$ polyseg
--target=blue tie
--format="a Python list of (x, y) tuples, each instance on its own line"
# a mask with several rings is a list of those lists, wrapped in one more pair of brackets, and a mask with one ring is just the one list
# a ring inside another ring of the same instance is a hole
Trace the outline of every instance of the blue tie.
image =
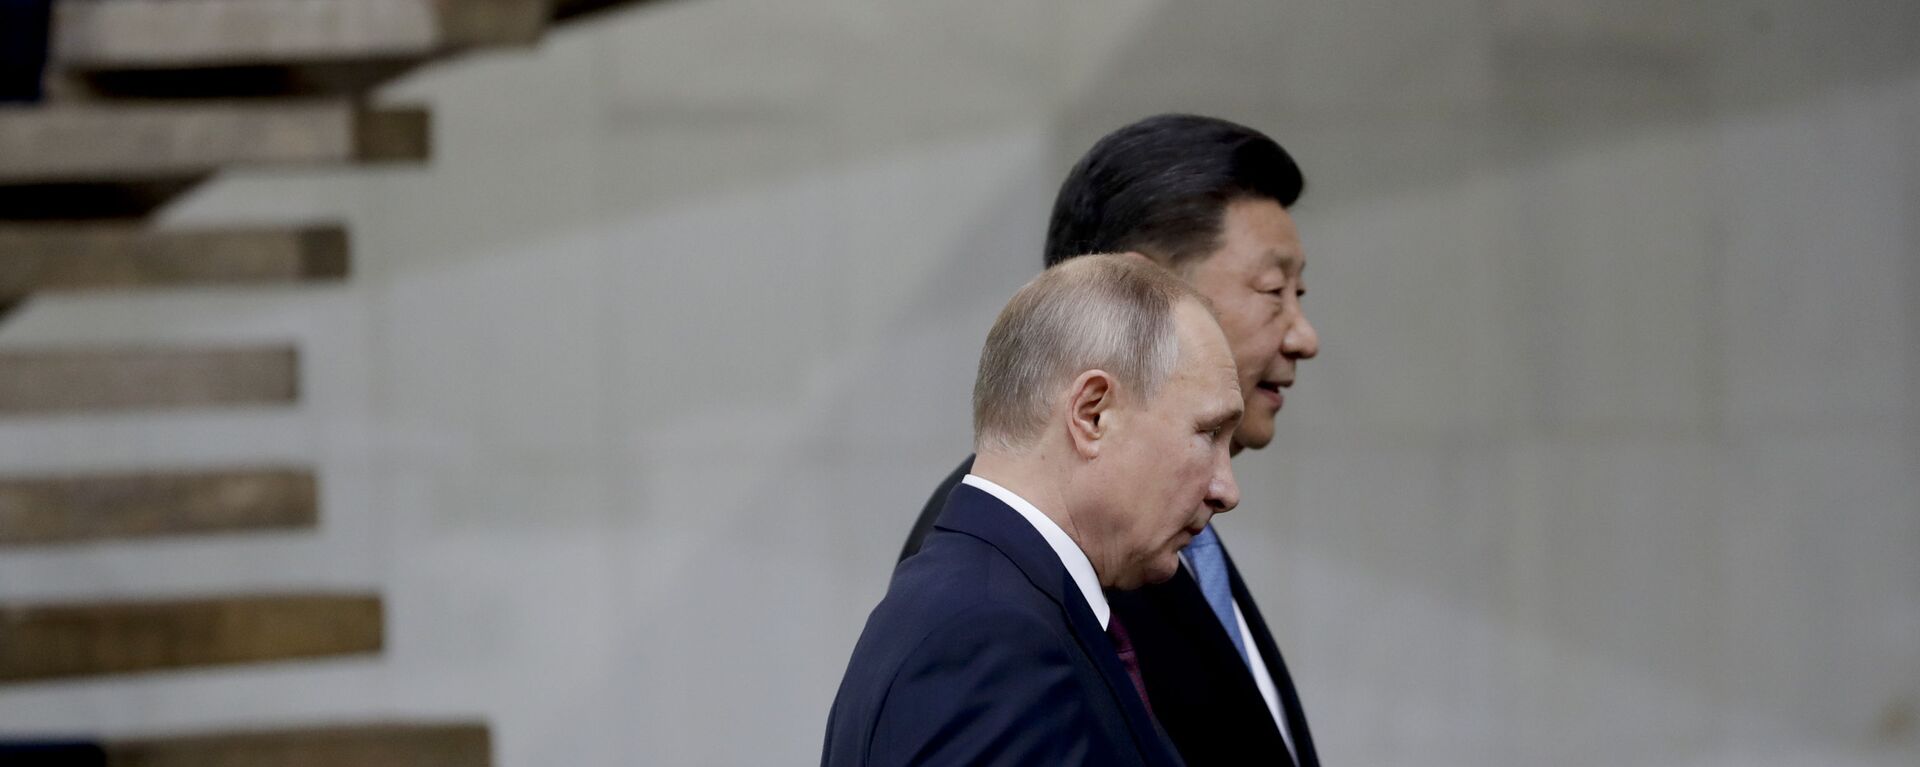
[(1209, 523), (1192, 541), (1186, 550), (1203, 595), (1245, 663), (1250, 664), (1234, 612), (1231, 587), (1223, 551), (1216, 533)]

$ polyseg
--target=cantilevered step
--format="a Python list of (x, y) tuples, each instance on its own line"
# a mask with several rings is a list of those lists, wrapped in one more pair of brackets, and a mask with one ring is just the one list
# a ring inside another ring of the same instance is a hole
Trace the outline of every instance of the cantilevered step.
[(346, 229), (337, 225), (303, 227), (188, 230), (157, 230), (142, 224), (108, 222), (24, 225), (0, 223), (0, 298), (20, 297), (42, 291), (122, 290), (204, 285), (255, 285), (341, 279), (346, 275), (348, 256)]
[(0, 185), (140, 182), (201, 176), (231, 167), (340, 164), (381, 161), (424, 160), (428, 155), (428, 116), (424, 109), (375, 109), (347, 99), (107, 103), (70, 103), (0, 108)]
[(54, 477), (0, 477), (0, 546), (50, 544), (243, 531), (309, 529), (317, 523), (316, 481), (310, 471), (295, 469), (238, 469), (217, 471), (75, 475)]
[(369, 594), (288, 594), (162, 601), (0, 605), (0, 682), (17, 682), (377, 653), (382, 647), (384, 626), (380, 598)]
[(538, 39), (549, 23), (550, 0), (62, 0), (56, 5), (51, 57), (55, 70), (81, 72), (315, 64), (360, 61), (420, 61), (463, 48), (530, 44)]
[(632, 0), (551, 0), (553, 20), (557, 22), (566, 21), (623, 5), (638, 4)]
[(480, 723), (381, 723), (292, 729), (258, 730), (98, 741), (72, 740), (53, 742), (0, 741), (0, 763), (10, 764), (9, 758), (34, 767), (308, 767), (335, 765), (355, 767), (486, 767), (492, 762), (488, 726)]
[(116, 411), (163, 408), (293, 404), (297, 396), (298, 363), (296, 349), (289, 345), (265, 345), (206, 349), (136, 348), (0, 351), (0, 416), (44, 414), (83, 411)]
[(132, 183), (120, 182), (8, 185), (0, 184), (0, 221), (63, 221), (143, 218), (205, 180), (203, 175)]
[(491, 764), (490, 740), (486, 724), (394, 724), (346, 726), (110, 741), (104, 747), (108, 767), (257, 767), (261, 765), (351, 765), (355, 767), (486, 767)]

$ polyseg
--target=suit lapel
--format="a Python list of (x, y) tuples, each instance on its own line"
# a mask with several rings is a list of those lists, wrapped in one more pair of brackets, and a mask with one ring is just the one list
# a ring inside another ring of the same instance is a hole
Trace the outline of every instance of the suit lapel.
[(1279, 694), (1284, 715), (1294, 742), (1299, 767), (1318, 767), (1319, 763), (1308, 724), (1295, 686), (1280, 651), (1254, 601), (1245, 586), (1230, 555), (1223, 546), (1222, 551), (1227, 567), (1232, 593), (1241, 610)]
[(1125, 619), (1137, 649), (1150, 694), (1158, 700), (1163, 697), (1186, 710), (1167, 710), (1164, 722), (1190, 760), (1199, 763), (1236, 763), (1246, 758), (1228, 753), (1285, 754), (1284, 742), (1247, 667), (1183, 561), (1170, 580), (1133, 592), (1109, 594), (1116, 612)]
[(1150, 757), (1150, 762), (1178, 764), (1171, 745), (1147, 709), (1119, 657), (1111, 639), (1082, 599), (1068, 604), (1066, 609), (1082, 649), (1099, 669), (1111, 696), (1125, 712), (1134, 739), (1142, 754)]
[[(1163, 587), (1173, 592), (1175, 599), (1169, 601), (1171, 608), (1181, 611), (1182, 625), (1203, 626), (1208, 628), (1198, 632), (1200, 642), (1208, 653), (1220, 657), (1232, 657), (1242, 669), (1246, 667), (1225, 628), (1211, 608), (1196, 579), (1183, 561), (1173, 577)], [(1249, 674), (1244, 692), (1249, 692), (1257, 699), (1260, 695)], [(1245, 608), (1251, 601), (1236, 591), (1233, 598)]]
[(1023, 572), (1032, 585), (1062, 609), (1083, 653), (1100, 672), (1112, 698), (1125, 714), (1136, 748), (1153, 763), (1178, 764), (1178, 759), (1141, 701), (1110, 640), (1051, 546), (1020, 514), (980, 489), (965, 484), (956, 487), (934, 526), (975, 537), (998, 549)]

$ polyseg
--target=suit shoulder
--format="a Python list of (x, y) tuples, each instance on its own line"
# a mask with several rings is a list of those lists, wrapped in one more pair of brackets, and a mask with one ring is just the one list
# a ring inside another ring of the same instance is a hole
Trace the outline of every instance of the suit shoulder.
[(1071, 629), (1060, 620), (1028, 604), (991, 599), (981, 599), (956, 606), (930, 625), (908, 656), (926, 658), (956, 653), (976, 659), (991, 655), (1009, 655), (1041, 659), (1046, 652), (1063, 650), (1062, 640), (1071, 640)]
[(975, 457), (970, 455), (937, 485), (933, 493), (929, 496), (915, 520), (897, 561), (904, 561), (920, 551), (938, 518), (945, 507), (949, 496), (971, 470)]
[(1057, 606), (1028, 584), (1010, 581), (1018, 573), (997, 550), (970, 536), (940, 530), (927, 551), (899, 566), (886, 595), (871, 613), (854, 653), (856, 662), (848, 672), (870, 690), (890, 683), (896, 671), (913, 659), (926, 656), (945, 657), (964, 648), (989, 646), (996, 641), (1018, 643), (1049, 635), (1048, 626), (1061, 623)]
[(908, 590), (889, 595), (886, 616), (876, 612), (874, 628), (894, 635), (898, 642), (892, 667), (903, 671), (917, 663), (937, 665), (946, 661), (965, 663), (1003, 655), (1039, 659), (1051, 648), (1060, 648), (1063, 640), (1071, 641), (1070, 630), (1061, 619), (1058, 608), (1049, 601), (1008, 597), (1004, 590), (978, 581), (935, 590)]

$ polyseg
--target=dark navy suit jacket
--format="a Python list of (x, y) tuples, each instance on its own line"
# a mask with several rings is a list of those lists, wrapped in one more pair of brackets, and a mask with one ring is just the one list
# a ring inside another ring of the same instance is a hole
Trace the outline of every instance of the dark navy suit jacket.
[(1180, 760), (1140, 700), (1110, 640), (1051, 546), (1020, 514), (977, 487), (957, 486), (917, 556), (897, 566), (886, 597), (873, 611), (856, 646), (832, 708), (822, 758), (822, 765), (1180, 765)]
[[(1215, 765), (1290, 765), (1286, 744), (1240, 655), (1184, 563), (1171, 580), (1132, 591), (1107, 593), (1114, 614), (1127, 627), (1158, 722), (1190, 767), (1211, 767)], [(1229, 554), (1226, 558), (1232, 592), (1277, 689), (1282, 710), (1297, 750), (1299, 767), (1319, 767), (1318, 757), (1303, 707), (1282, 655)], [(923, 547), (952, 489), (971, 470), (971, 456), (943, 481), (920, 515), (900, 557), (906, 562)]]

